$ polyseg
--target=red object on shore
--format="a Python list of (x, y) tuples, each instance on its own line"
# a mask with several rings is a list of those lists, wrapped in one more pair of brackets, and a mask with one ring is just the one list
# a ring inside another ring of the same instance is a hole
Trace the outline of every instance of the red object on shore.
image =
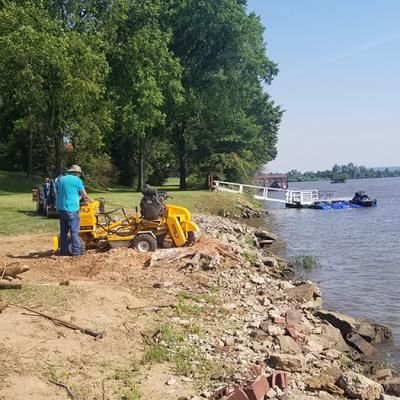
[(261, 375), (250, 385), (244, 388), (244, 392), (245, 392), (249, 400), (262, 400), (270, 388), (269, 384), (265, 375)]

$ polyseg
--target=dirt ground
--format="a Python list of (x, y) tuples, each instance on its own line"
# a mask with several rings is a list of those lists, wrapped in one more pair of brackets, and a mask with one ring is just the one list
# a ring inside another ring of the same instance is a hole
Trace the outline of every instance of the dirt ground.
[[(174, 399), (195, 394), (197, 389), (189, 379), (181, 380), (179, 376), (175, 376), (176, 383), (169, 385), (165, 383), (174, 375), (173, 366), (166, 363), (140, 364), (144, 350), (143, 333), (153, 331), (168, 315), (168, 308), (163, 314), (139, 307), (174, 304), (178, 293), (182, 290), (204, 290), (207, 273), (183, 274), (174, 264), (149, 266), (150, 256), (125, 248), (115, 249), (105, 253), (90, 251), (78, 258), (52, 256), (50, 234), (37, 234), (0, 238), (0, 267), (15, 262), (28, 266), (30, 270), (20, 275), (24, 287), (20, 290), (4, 290), (0, 292), (0, 297), (17, 304), (21, 304), (92, 330), (106, 333), (102, 339), (96, 340), (91, 336), (56, 324), (47, 319), (11, 305), (0, 314), (0, 400), (41, 400), (74, 398), (78, 400), (147, 399)], [(171, 287), (154, 289), (155, 283), (169, 281)], [(199, 249), (208, 244), (201, 240), (195, 245)], [(71, 391), (72, 395), (68, 394), (67, 386)]]

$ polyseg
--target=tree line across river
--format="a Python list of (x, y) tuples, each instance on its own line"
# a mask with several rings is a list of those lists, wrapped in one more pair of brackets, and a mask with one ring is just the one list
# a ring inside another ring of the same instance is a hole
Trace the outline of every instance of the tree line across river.
[(296, 170), (291, 170), (288, 174), (288, 180), (292, 182), (323, 180), (330, 180), (336, 182), (342, 182), (348, 179), (376, 178), (393, 177), (400, 177), (400, 167), (392, 168), (368, 168), (364, 166), (358, 166), (352, 163), (345, 165), (339, 165), (335, 164), (331, 170), (326, 170), (314, 172), (310, 171), (302, 173)]
[(179, 175), (181, 188), (202, 184), (209, 173), (234, 182), (247, 181), (267, 162), (275, 158), (277, 134), (283, 110), (273, 102), (265, 88), (278, 73), (278, 66), (267, 56), (260, 17), (248, 12), (246, 0), (20, 0), (0, 0), (0, 169), (52, 176), (58, 175), (68, 164), (77, 163), (92, 177), (103, 177), (105, 181), (96, 183), (107, 185), (108, 179), (116, 177), (118, 183), (142, 188), (144, 182), (161, 185), (172, 172)]

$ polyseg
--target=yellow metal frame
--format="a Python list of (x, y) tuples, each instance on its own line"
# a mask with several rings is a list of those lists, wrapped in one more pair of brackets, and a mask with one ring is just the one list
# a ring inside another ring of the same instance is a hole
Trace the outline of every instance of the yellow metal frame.
[[(195, 232), (199, 231), (199, 227), (195, 223), (191, 221), (191, 213), (186, 208), (168, 204), (164, 216), (158, 220), (152, 221), (143, 220), (137, 211), (125, 221), (116, 221), (107, 224), (105, 229), (99, 222), (101, 204), (99, 200), (95, 200), (86, 204), (82, 204), (80, 210), (80, 236), (82, 240), (93, 244), (100, 240), (115, 241), (125, 241), (128, 243), (134, 239), (138, 233), (151, 232), (155, 237), (160, 236), (169, 235), (175, 246), (180, 247), (186, 244), (189, 238), (189, 232)], [(59, 240), (56, 235), (53, 239), (53, 247), (56, 252), (59, 248)]]

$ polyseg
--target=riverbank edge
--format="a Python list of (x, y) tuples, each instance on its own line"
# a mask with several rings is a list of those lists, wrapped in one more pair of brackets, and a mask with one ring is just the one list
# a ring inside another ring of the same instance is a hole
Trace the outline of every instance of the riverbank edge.
[[(310, 281), (295, 280), (293, 268), (288, 261), (272, 253), (263, 243), (276, 240), (276, 235), (263, 229), (256, 229), (234, 220), (225, 218), (197, 216), (200, 225), (203, 231), (229, 245), (235, 254), (248, 259), (245, 267), (259, 274), (250, 276), (250, 283), (259, 287), (268, 282), (263, 279), (263, 274), (277, 283), (280, 291), (276, 291), (275, 296), (279, 301), (270, 303), (277, 305), (278, 309), (268, 313), (267, 321), (277, 326), (283, 326), (284, 330), (276, 330), (254, 323), (252, 329), (253, 337), (263, 336), (260, 330), (274, 338), (270, 350), (277, 350), (277, 354), (268, 357), (265, 373), (271, 373), (270, 367), (294, 374), (300, 373), (300, 377), (295, 376), (283, 398), (278, 391), (270, 396), (284, 399), (297, 398), (296, 389), (313, 398), (319, 392), (342, 398), (347, 394), (350, 398), (373, 399), (386, 398), (384, 392), (398, 395), (398, 379), (394, 377), (395, 373), (378, 360), (369, 358), (377, 353), (373, 344), (389, 340), (391, 336), (390, 329), (377, 323), (366, 320), (358, 320), (347, 315), (322, 309), (322, 296), (316, 284)], [(304, 342), (306, 353), (313, 355), (315, 363), (342, 359), (334, 364), (339, 367), (327, 380), (326, 368), (320, 368), (319, 374), (313, 371), (314, 380), (296, 368), (303, 370), (302, 364), (304, 351)], [(319, 334), (321, 325), (329, 326), (329, 329), (342, 337), (342, 343), (334, 343), (324, 349), (324, 344), (314, 342), (315, 337), (309, 338)], [(346, 371), (356, 374), (356, 379), (363, 381), (365, 387), (375, 387), (375, 392), (371, 395), (355, 395), (351, 386), (354, 382), (354, 377), (345, 375)], [(253, 237), (252, 246), (243, 245), (242, 235)], [(291, 321), (291, 311), (297, 312), (296, 321)], [(247, 252), (252, 247), (254, 258), (250, 260)], [(309, 333), (302, 325), (314, 325)], [(300, 366), (294, 368), (290, 363), (298, 361)], [(303, 346), (299, 351), (295, 345), (301, 342)], [(229, 340), (223, 340), (220, 344), (224, 347)], [(285, 355), (289, 356), (289, 360), (285, 360)], [(338, 354), (329, 350), (340, 351)]]

